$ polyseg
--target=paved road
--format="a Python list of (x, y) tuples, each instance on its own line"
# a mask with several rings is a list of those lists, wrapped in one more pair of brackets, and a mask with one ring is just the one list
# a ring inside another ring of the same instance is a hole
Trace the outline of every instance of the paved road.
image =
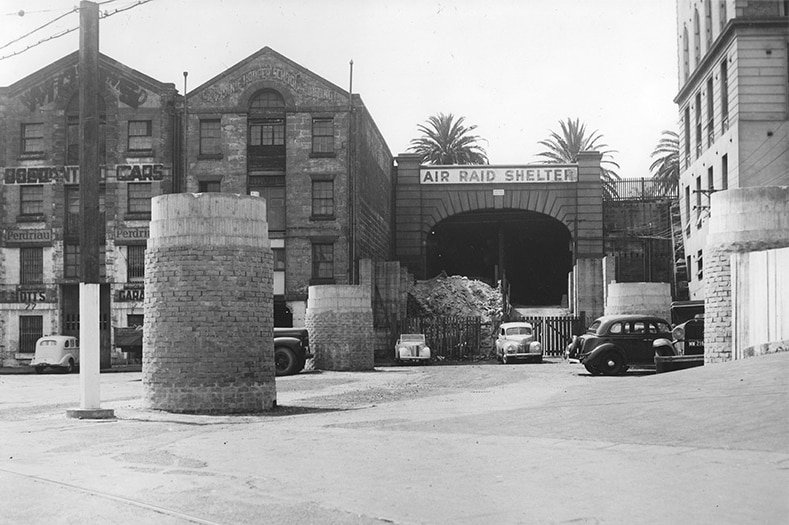
[(277, 379), (279, 411), (253, 416), (197, 416), (142, 410), (140, 373), (101, 374), (102, 408), (114, 408), (117, 420), (105, 422), (65, 419), (65, 410), (78, 406), (78, 375), (0, 375), (0, 523), (272, 523), (395, 524), (586, 523), (731, 523), (786, 524), (789, 514), (789, 353), (659, 375), (630, 374), (613, 378), (588, 376), (581, 366), (558, 361), (537, 365), (477, 365), (383, 368), (363, 373), (318, 372)]

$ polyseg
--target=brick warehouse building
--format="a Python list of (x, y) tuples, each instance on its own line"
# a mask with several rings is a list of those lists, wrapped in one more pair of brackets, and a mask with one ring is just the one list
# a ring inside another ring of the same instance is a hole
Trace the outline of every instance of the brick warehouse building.
[[(115, 348), (139, 351), (140, 333), (127, 328), (142, 325), (144, 256), (152, 196), (179, 191), (251, 194), (265, 197), (274, 264), (275, 316), (278, 324), (303, 324), (309, 285), (354, 283), (359, 259), (386, 260), (391, 258), (393, 157), (360, 97), (349, 93), (266, 47), (188, 93), (185, 105), (172, 84), (163, 84), (102, 55), (100, 59), (102, 192), (106, 245), (102, 248), (101, 299), (102, 367), (109, 366)], [(0, 185), (2, 239), (0, 243), (0, 365), (23, 365), (31, 359), (36, 338), (53, 333), (78, 334), (79, 202), (77, 69), (78, 53), (74, 53), (0, 91), (0, 165), (3, 175)]]
[[(78, 51), (0, 90), (0, 204), (0, 364), (23, 365), (30, 361), (37, 337), (55, 333), (79, 335), (79, 136)], [(109, 366), (114, 335), (111, 329), (142, 325), (144, 252), (148, 230), (151, 196), (172, 192), (178, 124), (176, 110), (177, 94), (174, 85), (159, 82), (102, 54), (99, 61), (101, 84), (99, 91), (101, 184), (100, 203), (105, 243), (100, 249), (101, 276), (100, 297), (101, 360), (104, 367)]]

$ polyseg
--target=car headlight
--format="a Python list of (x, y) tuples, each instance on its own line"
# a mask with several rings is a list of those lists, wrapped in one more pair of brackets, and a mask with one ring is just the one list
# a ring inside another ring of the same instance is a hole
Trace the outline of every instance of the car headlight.
[(421, 348), (420, 353), (420, 357), (426, 358), (430, 358), (430, 351), (429, 347), (425, 346)]
[(506, 352), (509, 354), (516, 353), (517, 351), (517, 345), (513, 344), (508, 344), (506, 347)]
[(685, 336), (685, 332), (684, 325), (677, 325), (672, 331), (672, 335), (673, 339), (677, 341), (681, 341), (684, 340)]
[(530, 343), (530, 352), (533, 353), (541, 352), (542, 351), (541, 347), (541, 343), (535, 341), (535, 342)]

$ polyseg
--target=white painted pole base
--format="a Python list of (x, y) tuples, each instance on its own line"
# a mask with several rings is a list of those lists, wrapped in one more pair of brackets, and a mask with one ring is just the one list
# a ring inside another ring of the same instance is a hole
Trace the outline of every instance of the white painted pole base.
[(110, 409), (100, 409), (100, 283), (80, 283), (79, 295), (80, 299), (80, 328), (79, 332), (80, 354), (80, 410), (67, 410), (67, 417), (81, 419), (105, 419), (114, 418), (114, 412)]

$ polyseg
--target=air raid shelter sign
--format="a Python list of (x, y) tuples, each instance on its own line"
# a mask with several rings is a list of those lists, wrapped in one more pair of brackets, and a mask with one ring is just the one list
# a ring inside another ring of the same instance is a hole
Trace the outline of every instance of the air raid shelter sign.
[(578, 168), (574, 165), (537, 165), (515, 166), (436, 166), (420, 169), (420, 184), (491, 184), (514, 183), (561, 183), (578, 182)]

